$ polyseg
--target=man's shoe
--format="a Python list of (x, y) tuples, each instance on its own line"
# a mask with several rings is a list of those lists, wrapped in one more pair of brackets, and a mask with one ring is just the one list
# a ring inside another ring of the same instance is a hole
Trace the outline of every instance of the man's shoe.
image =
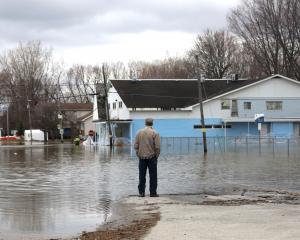
[(145, 197), (145, 193), (141, 193), (140, 192), (139, 197)]
[(157, 194), (150, 194), (150, 197), (159, 197), (159, 195)]

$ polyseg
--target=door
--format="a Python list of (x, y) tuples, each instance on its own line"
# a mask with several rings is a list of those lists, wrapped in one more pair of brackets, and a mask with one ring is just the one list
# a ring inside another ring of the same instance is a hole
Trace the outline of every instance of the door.
[(300, 123), (298, 122), (294, 122), (293, 125), (293, 133), (294, 137), (299, 137), (300, 135), (300, 126), (299, 128)]
[(231, 117), (237, 117), (238, 115), (238, 106), (237, 101), (238, 100), (234, 99), (232, 101), (231, 113)]
[(262, 123), (261, 130), (261, 135), (264, 136), (269, 136), (271, 131), (271, 124), (269, 123)]

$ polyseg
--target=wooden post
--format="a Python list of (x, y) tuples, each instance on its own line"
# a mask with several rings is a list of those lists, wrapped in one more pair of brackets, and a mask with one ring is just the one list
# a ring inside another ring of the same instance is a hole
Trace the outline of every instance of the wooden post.
[(105, 98), (106, 114), (106, 118), (109, 130), (109, 140), (110, 148), (114, 147), (113, 146), (112, 132), (110, 119), (109, 110), (108, 100), (108, 96), (107, 81), (105, 72), (104, 63), (102, 66), (102, 71), (104, 83)]
[(7, 112), (6, 120), (7, 124), (6, 122), (7, 126), (6, 125), (7, 129), (7, 131), (6, 129), (7, 133), (6, 135), (9, 136), (10, 135), (9, 132), (9, 104), (7, 107), (7, 111), (6, 114)]
[(203, 142), (204, 150), (205, 155), (207, 152), (207, 146), (206, 135), (206, 131), (204, 119), (203, 104), (202, 88), (202, 84), (200, 70), (199, 59), (198, 55), (195, 55), (195, 58), (197, 63), (197, 67), (198, 83), (198, 94), (200, 109), (201, 126), (202, 132)]
[(31, 135), (30, 142), (32, 146), (32, 139), (33, 137), (32, 132), (32, 128), (31, 113), (30, 104), (31, 100), (28, 99), (28, 95), (27, 98), (27, 104), (28, 116), (29, 120), (30, 134)]

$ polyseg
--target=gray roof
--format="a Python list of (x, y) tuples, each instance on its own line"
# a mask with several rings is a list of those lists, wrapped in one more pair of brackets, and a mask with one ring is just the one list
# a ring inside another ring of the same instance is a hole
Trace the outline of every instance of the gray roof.
[[(128, 108), (184, 108), (198, 103), (198, 80), (188, 80), (184, 79), (180, 80), (170, 80), (158, 79), (156, 80), (111, 80), (112, 84), (123, 101)], [(222, 94), (242, 87), (261, 80), (238, 80), (234, 81), (228, 80), (205, 80), (203, 83), (203, 87), (202, 91), (203, 95), (203, 101)]]

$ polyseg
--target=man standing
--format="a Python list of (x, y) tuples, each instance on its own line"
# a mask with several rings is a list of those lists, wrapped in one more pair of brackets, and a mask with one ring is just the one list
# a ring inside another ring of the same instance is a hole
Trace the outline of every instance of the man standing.
[(138, 188), (140, 197), (145, 197), (145, 192), (146, 176), (147, 168), (149, 169), (150, 185), (150, 197), (160, 197), (157, 193), (157, 160), (159, 156), (160, 152), (160, 137), (158, 133), (152, 128), (153, 124), (153, 119), (147, 118), (145, 121), (145, 128), (141, 129), (136, 135), (134, 148), (135, 148), (137, 156), (139, 157), (139, 183)]

